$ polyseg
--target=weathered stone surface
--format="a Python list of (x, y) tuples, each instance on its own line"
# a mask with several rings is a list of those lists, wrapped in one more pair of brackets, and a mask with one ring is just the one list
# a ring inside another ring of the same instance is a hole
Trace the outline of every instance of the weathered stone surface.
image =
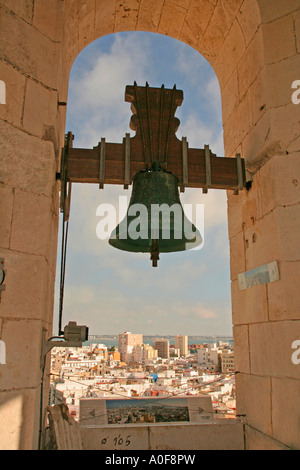
[[(266, 285), (256, 286), (243, 290), (239, 290), (238, 280), (234, 280), (231, 285), (232, 301), (232, 320), (234, 325), (245, 324), (268, 321), (268, 301)], [(243, 357), (238, 358), (239, 354), (237, 351), (237, 361), (245, 361), (248, 359)]]
[(156, 0), (150, 3), (148, 0), (141, 0), (139, 13), (138, 17), (137, 28), (135, 28), (139, 31), (146, 31), (155, 32), (157, 31), (160, 18), (164, 2), (164, 0)]
[(51, 199), (45, 196), (42, 196), (16, 189), (15, 194), (14, 209), (12, 221), (10, 248), (14, 250), (37, 255), (43, 255), (50, 263), (52, 260), (53, 241), (51, 237), (51, 228), (53, 216), (52, 205)]
[(51, 39), (56, 42), (60, 41), (62, 38), (63, 14), (64, 14), (64, 0), (51, 0), (51, 8), (49, 8), (49, 0), (35, 0), (34, 6), (34, 10), (33, 21), (32, 23), (34, 27)]
[(297, 280), (300, 279), (300, 261), (293, 261), (289, 262), (279, 262), (280, 281), (268, 284), (268, 294), (269, 314), (270, 320), (293, 320), (300, 319), (300, 291), (297, 287)]
[(246, 415), (241, 419), (251, 426), (266, 434), (271, 435), (272, 430), (271, 419), (271, 379), (267, 377), (244, 374), (243, 372), (235, 375), (237, 395), (237, 415)]
[[(145, 426), (137, 426), (131, 425), (129, 435), (129, 428), (125, 426), (118, 427), (117, 430), (124, 443), (129, 442), (128, 447), (118, 445), (118, 449), (135, 450), (186, 450), (190, 449), (209, 450), (243, 450), (244, 446), (243, 426), (241, 422), (230, 420), (218, 420), (217, 424), (204, 424), (198, 425), (194, 424), (178, 425), (174, 424), (170, 426), (159, 425)], [(116, 430), (113, 426), (96, 428), (81, 426), (81, 432), (84, 449), (89, 450), (111, 450)], [(105, 441), (105, 445), (100, 443)]]
[(40, 365), (41, 343), (41, 336), (42, 330), (40, 321), (28, 319), (24, 320), (15, 319), (13, 320), (7, 320), (3, 322), (1, 339), (6, 343), (6, 364), (4, 368), (2, 365), (0, 371), (1, 385), (2, 390), (7, 390), (33, 388), (37, 387), (40, 382)]
[(21, 0), (3, 0), (3, 2), (4, 6), (15, 13), (15, 14), (29, 23), (33, 22), (32, 21), (33, 12), (34, 6), (34, 0), (22, 0), (22, 2), (19, 1)]
[(197, 47), (203, 35), (206, 30), (208, 22), (207, 19), (210, 19), (214, 11), (214, 6), (210, 3), (204, 0), (192, 0), (189, 6), (185, 19), (181, 33), (180, 39), (193, 47)]
[(299, 8), (299, 4), (298, 0), (282, 0), (275, 2), (272, 0), (258, 0), (258, 3), (261, 15), (262, 21), (264, 23), (270, 22), (287, 15), (289, 13), (294, 11)]
[(299, 399), (300, 393), (300, 381), (292, 379), (282, 379), (275, 376), (272, 380), (272, 397), (273, 403), (272, 410), (273, 432), (273, 436), (281, 442), (285, 444), (290, 448), (294, 450), (300, 450), (300, 429), (299, 425), (300, 419), (300, 414), (299, 407), (295, 406)]
[(231, 155), (235, 154), (237, 148), (248, 134), (251, 129), (252, 125), (252, 116), (251, 116), (249, 99), (248, 95), (245, 95), (242, 101), (238, 105), (235, 110), (230, 116), (224, 124), (224, 146), (226, 155)]
[(230, 243), (230, 271), (232, 280), (236, 279), (238, 274), (245, 271), (245, 245), (244, 236), (241, 232), (231, 238)]
[(119, 0), (116, 2), (115, 23), (115, 32), (124, 31), (135, 31), (137, 22), (139, 7), (139, 0), (125, 0), (121, 1)]
[(238, 72), (239, 92), (241, 99), (246, 93), (250, 86), (255, 80), (263, 67), (264, 63), (264, 59), (262, 47), (263, 41), (261, 28), (256, 33), (251, 41), (247, 47), (238, 65)]
[(38, 319), (42, 318), (45, 322), (52, 323), (53, 297), (54, 299), (52, 283), (54, 283), (55, 273), (49, 269), (49, 265), (46, 259), (42, 256), (36, 256), (5, 250), (1, 250), (1, 257), (5, 258), (6, 280), (6, 289), (2, 295), (1, 302), (1, 309), (6, 319), (10, 318), (12, 319), (19, 318), (25, 319), (27, 318)]
[(249, 44), (258, 29), (261, 21), (260, 16), (260, 11), (257, 2), (252, 0), (245, 0), (242, 4), (238, 13), (237, 16), (238, 21), (241, 26), (243, 33), (245, 41), (246, 46)]
[(0, 138), (1, 156), (2, 164), (0, 170), (0, 181), (5, 183), (10, 186), (15, 187), (36, 193), (51, 196), (56, 183), (55, 179), (56, 165), (53, 144), (29, 135), (0, 120)]
[[(230, 1), (215, 1), (215, 8), (204, 35), (199, 45), (200, 52), (212, 63), (215, 61), (233, 24), (237, 13), (243, 1), (228, 0)], [(222, 60), (226, 60), (224, 56)]]
[[(297, 153), (291, 154), (277, 154), (262, 167), (260, 171), (254, 175), (255, 188), (257, 189), (257, 208), (258, 218), (262, 217), (279, 206), (288, 206), (300, 203), (300, 193), (299, 189), (300, 185), (300, 176), (298, 179), (296, 175), (300, 175), (300, 161)], [(252, 193), (252, 188), (249, 195)]]
[(227, 203), (228, 225), (228, 230), (229, 240), (235, 235), (242, 231), (243, 227), (243, 222), (241, 219), (242, 207), (244, 203), (245, 199), (245, 192), (241, 192), (237, 195), (233, 194), (233, 190), (231, 195), (228, 194)]
[(299, 379), (299, 366), (292, 363), (292, 355), (293, 351), (291, 347), (294, 340), (299, 338), (299, 333), (300, 321), (276, 321), (249, 325), (250, 351), (250, 356), (251, 372), (256, 375), (265, 376), (289, 377)]
[(296, 80), (299, 75), (300, 63), (300, 56), (298, 54), (283, 60), (266, 66), (267, 82), (267, 93), (269, 106), (276, 107), (283, 106), (291, 103), (292, 93), (296, 90), (292, 88), (292, 83)]
[(27, 80), (26, 90), (23, 119), (23, 128), (29, 133), (46, 140), (49, 140), (50, 135), (47, 135), (47, 130), (52, 129), (52, 131), (55, 135), (57, 120), (57, 110), (58, 104), (57, 92), (50, 90), (31, 80)]
[(235, 371), (239, 372), (250, 373), (250, 365), (249, 342), (249, 336), (248, 325), (240, 325), (238, 326), (234, 326), (233, 331), (233, 337), (235, 357)]
[(291, 102), (287, 105), (272, 109), (271, 119), (272, 121), (272, 133), (273, 139), (280, 136), (281, 146), (284, 151), (288, 150), (289, 146), (299, 137), (299, 106)]
[(1, 411), (0, 416), (0, 450), (32, 450), (32, 438), (34, 431), (34, 419), (38, 397), (38, 390), (18, 390), (14, 391), (8, 391), (0, 392), (0, 407)]
[(299, 10), (294, 14), (295, 24), (296, 40), (296, 44), (297, 52), (300, 53), (300, 12)]
[(95, 7), (95, 37), (98, 38), (106, 34), (114, 33), (115, 14), (116, 4), (116, 0), (111, 0), (109, 3), (105, 0), (97, 0)]
[(284, 261), (291, 261), (299, 259), (299, 244), (295, 233), (299, 233), (300, 225), (300, 205), (294, 206), (278, 207), (261, 219), (258, 220), (252, 228), (248, 228), (245, 232), (246, 249), (245, 252), (247, 270), (252, 269), (275, 260)]
[(240, 26), (237, 20), (235, 20), (231, 29), (228, 34), (217, 58), (214, 62), (214, 69), (219, 79), (221, 90), (224, 88), (245, 51), (245, 44), (243, 34)]
[(266, 112), (268, 106), (266, 96), (266, 91), (268, 87), (268, 82), (267, 82), (265, 66), (260, 71), (253, 83), (250, 85), (247, 91), (248, 92), (249, 100), (250, 111), (252, 116), (252, 126), (256, 126), (259, 120), (263, 117)]
[(43, 34), (18, 17), (9, 10), (3, 9), (2, 26), (0, 32), (0, 57), (21, 72), (32, 77), (36, 80), (53, 89), (57, 89), (58, 84), (57, 69), (57, 65), (59, 62), (59, 52), (60, 44), (52, 41)]
[(274, 439), (256, 430), (251, 427), (246, 425), (245, 428), (245, 436), (246, 450), (288, 450), (288, 448), (281, 443)]
[(224, 126), (228, 119), (237, 108), (240, 102), (237, 69), (236, 69), (227, 83), (222, 92), (221, 99), (222, 97), (222, 112), (223, 124)]
[(94, 40), (96, 39), (95, 34), (95, 5), (94, 1), (90, 1), (86, 2), (79, 2), (78, 7), (78, 15), (81, 26), (79, 30), (79, 49), (81, 50)]
[(267, 64), (274, 63), (296, 54), (296, 46), (294, 28), (294, 22), (293, 15), (291, 14), (270, 23), (264, 25), (263, 29), (265, 60)]
[(0, 118), (4, 120), (13, 124), (14, 126), (19, 127), (21, 126), (21, 122), (25, 90), (26, 77), (20, 73), (7, 63), (0, 61), (0, 78), (4, 81), (6, 88), (6, 104), (0, 105)]
[(242, 142), (242, 154), (246, 160), (248, 169), (252, 171), (256, 171), (269, 159), (277, 152), (281, 150), (280, 139), (280, 134), (274, 137), (271, 131), (271, 115), (270, 110), (267, 110), (255, 125), (251, 129)]
[(12, 215), (14, 196), (13, 189), (4, 185), (0, 185), (0, 199), (1, 203), (0, 208), (0, 247), (5, 248), (9, 248)]
[[(243, 436), (241, 423), (235, 423), (227, 424), (222, 421), (215, 424), (207, 425), (203, 424), (201, 427), (196, 425), (178, 426), (174, 429), (167, 426), (150, 427), (150, 448), (154, 450), (158, 450), (162, 448), (167, 449), (181, 450), (196, 449), (216, 450), (219, 449), (229, 450), (233, 449), (238, 450), (243, 450)], [(182, 431), (184, 434), (184, 440), (182, 437)]]
[(78, 13), (77, 0), (70, 0), (65, 3), (65, 18), (67, 18), (64, 23), (63, 38), (62, 50), (61, 55), (63, 58), (63, 65), (64, 71), (63, 76), (63, 80), (68, 82), (68, 78), (69, 72), (74, 61), (79, 53), (81, 52), (79, 48), (79, 22)]
[[(277, 225), (278, 219), (274, 213), (272, 212), (256, 222), (253, 226), (246, 229), (244, 234), (245, 238), (245, 244), (246, 248), (245, 252), (246, 262), (246, 269), (247, 271), (258, 267), (279, 258), (281, 254), (280, 234)], [(270, 227), (270, 230), (266, 229)]]
[(183, 25), (186, 13), (186, 9), (181, 6), (174, 6), (170, 1), (165, 1), (162, 12), (158, 28), (158, 33), (170, 36), (178, 40)]

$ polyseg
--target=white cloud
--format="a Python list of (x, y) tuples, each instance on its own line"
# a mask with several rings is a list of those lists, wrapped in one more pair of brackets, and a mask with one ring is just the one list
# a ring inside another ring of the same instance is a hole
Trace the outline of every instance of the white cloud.
[(68, 112), (69, 120), (78, 125), (76, 140), (76, 146), (87, 148), (97, 145), (101, 137), (105, 137), (107, 141), (120, 142), (125, 135), (125, 131), (130, 133), (129, 124), (131, 114), (130, 109), (130, 104), (124, 101), (125, 86), (133, 84), (136, 80), (138, 85), (144, 85), (151, 76), (151, 68), (148, 60), (149, 42), (147, 38), (137, 42), (131, 35), (124, 37), (115, 35), (109, 52), (99, 53), (89, 65), (85, 71), (79, 74), (75, 64), (71, 72), (72, 86), (70, 93), (70, 100)]

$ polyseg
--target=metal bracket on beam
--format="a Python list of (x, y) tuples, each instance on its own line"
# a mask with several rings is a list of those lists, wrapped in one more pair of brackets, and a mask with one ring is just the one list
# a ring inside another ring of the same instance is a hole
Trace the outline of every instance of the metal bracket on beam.
[(188, 146), (187, 139), (186, 137), (182, 137), (182, 153), (183, 173), (183, 183), (181, 188), (181, 192), (184, 192), (185, 188), (188, 184)]
[(210, 150), (209, 145), (204, 145), (205, 157), (206, 178), (206, 182), (205, 186), (202, 191), (203, 193), (207, 193), (209, 188), (211, 187), (211, 169)]
[(74, 136), (72, 132), (68, 132), (65, 137), (65, 144), (62, 150), (61, 163), (61, 167), (60, 172), (57, 176), (57, 179), (60, 179), (61, 183), (60, 211), (64, 214), (64, 221), (68, 220), (70, 211), (71, 195), (71, 189), (72, 183), (68, 179), (68, 166), (69, 150), (73, 145)]
[(130, 184), (130, 133), (126, 133), (125, 140), (125, 172), (124, 189), (128, 189), (128, 188)]
[(102, 189), (104, 188), (105, 170), (105, 138), (101, 138), (100, 146), (100, 150), (99, 169), (99, 188)]
[(235, 191), (234, 192), (235, 195), (238, 195), (240, 190), (243, 190), (244, 186), (243, 176), (243, 172), (241, 156), (238, 152), (238, 154), (236, 154), (237, 173), (237, 187)]

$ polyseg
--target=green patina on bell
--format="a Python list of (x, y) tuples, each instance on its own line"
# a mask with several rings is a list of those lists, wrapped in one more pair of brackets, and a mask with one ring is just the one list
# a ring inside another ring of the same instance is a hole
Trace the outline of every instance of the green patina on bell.
[(178, 178), (160, 167), (159, 162), (155, 162), (150, 169), (137, 173), (133, 179), (133, 187), (130, 201), (126, 216), (111, 234), (109, 241), (110, 245), (121, 250), (132, 252), (150, 253), (153, 266), (157, 266), (160, 252), (170, 252), (185, 251), (200, 245), (202, 241), (201, 234), (191, 222), (185, 216), (180, 200), (178, 186)]

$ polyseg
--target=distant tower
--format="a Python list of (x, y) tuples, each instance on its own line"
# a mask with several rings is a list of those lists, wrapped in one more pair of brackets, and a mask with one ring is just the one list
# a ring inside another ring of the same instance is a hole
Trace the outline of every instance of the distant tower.
[(123, 362), (130, 362), (133, 349), (135, 346), (144, 344), (143, 343), (143, 335), (141, 334), (133, 334), (130, 332), (125, 332), (121, 334), (119, 334), (118, 343), (118, 347), (120, 354), (120, 360)]
[(186, 356), (188, 353), (188, 336), (181, 335), (177, 335), (175, 338), (175, 348), (180, 350), (180, 355), (182, 356)]
[(169, 341), (166, 339), (160, 338), (162, 339), (157, 339), (153, 342), (152, 347), (156, 350), (158, 351), (158, 357), (163, 358), (168, 358), (170, 357), (169, 346)]

